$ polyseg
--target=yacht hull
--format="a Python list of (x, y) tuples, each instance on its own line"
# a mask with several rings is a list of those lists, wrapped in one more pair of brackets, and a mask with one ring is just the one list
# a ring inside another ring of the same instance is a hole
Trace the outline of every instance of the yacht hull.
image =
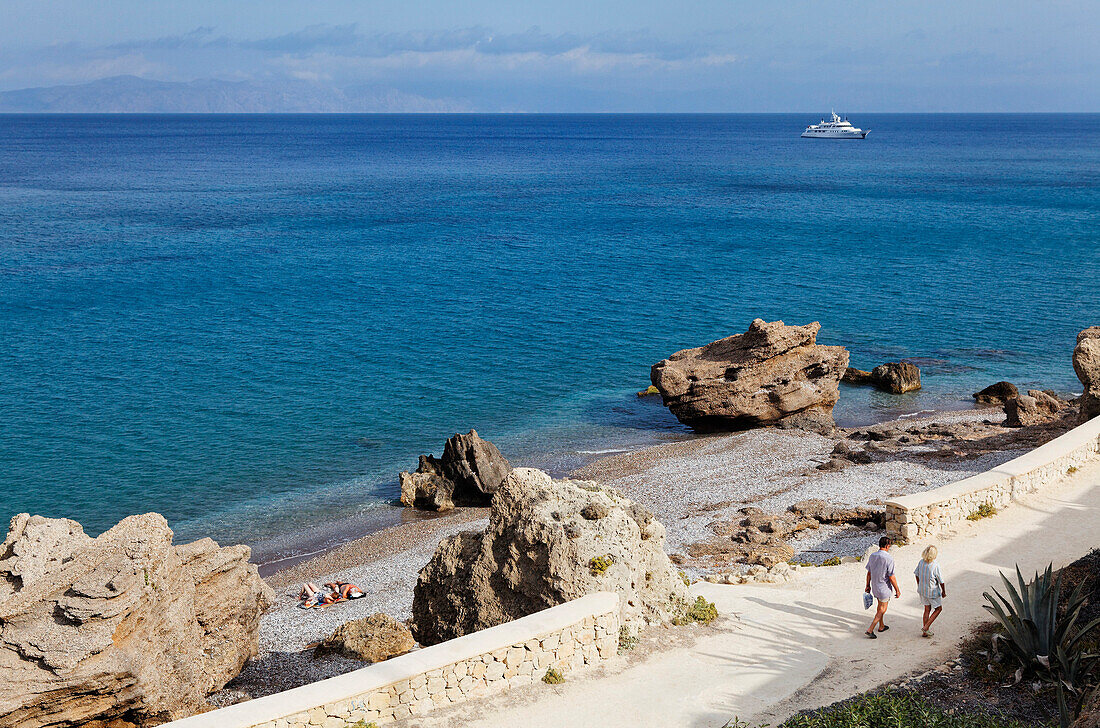
[(826, 132), (818, 133), (808, 131), (801, 133), (801, 138), (830, 139), (836, 140), (853, 139), (865, 139), (870, 130), (858, 133), (830, 133)]

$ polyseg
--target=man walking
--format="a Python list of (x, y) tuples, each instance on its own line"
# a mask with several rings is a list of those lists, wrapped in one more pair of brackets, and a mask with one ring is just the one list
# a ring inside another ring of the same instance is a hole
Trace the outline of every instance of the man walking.
[(889, 552), (893, 543), (891, 537), (883, 536), (879, 542), (879, 550), (869, 557), (866, 567), (867, 571), (866, 592), (872, 594), (877, 601), (875, 617), (866, 633), (869, 638), (878, 639), (875, 633), (876, 625), (879, 632), (884, 632), (890, 628), (885, 624), (884, 619), (890, 600), (893, 596), (900, 598), (901, 594), (895, 575), (895, 566), (893, 557)]

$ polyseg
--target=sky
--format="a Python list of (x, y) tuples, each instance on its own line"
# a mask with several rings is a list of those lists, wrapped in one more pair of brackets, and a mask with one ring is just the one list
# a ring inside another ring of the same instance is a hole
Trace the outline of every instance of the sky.
[(1100, 111), (1100, 0), (922, 0), (918, 2), (869, 1), (613, 0), (315, 0), (309, 3), (273, 0), (0, 0), (0, 91), (81, 83), (119, 76), (174, 82), (218, 80), (292, 88), (310, 84), (328, 87), (382, 89), (452, 103), (455, 108), (477, 111), (680, 111), (688, 112), (865, 111)]

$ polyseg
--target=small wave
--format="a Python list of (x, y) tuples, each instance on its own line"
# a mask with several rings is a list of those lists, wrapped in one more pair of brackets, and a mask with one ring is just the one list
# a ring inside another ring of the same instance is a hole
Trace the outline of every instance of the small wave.
[(579, 454), (590, 455), (598, 455), (629, 452), (628, 450), (620, 448), (614, 449), (590, 450), (581, 450), (575, 451)]
[(905, 419), (915, 417), (924, 414), (932, 414), (936, 412), (936, 410), (931, 410), (927, 409), (926, 410), (922, 410), (913, 413), (903, 414), (898, 415), (898, 419)]

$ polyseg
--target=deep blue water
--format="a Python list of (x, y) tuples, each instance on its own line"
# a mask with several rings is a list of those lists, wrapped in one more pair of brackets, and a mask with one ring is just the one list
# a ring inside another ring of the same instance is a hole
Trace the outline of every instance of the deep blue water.
[(971, 392), (998, 379), (1079, 392), (1069, 359), (1077, 330), (1100, 321), (1100, 115), (866, 115), (852, 121), (874, 132), (863, 142), (802, 141), (797, 134), (812, 118), (801, 115), (659, 116), (0, 116), (0, 519), (22, 510), (77, 519), (95, 534), (127, 514), (157, 509), (181, 535), (250, 540), (379, 507), (396, 494), (396, 473), (456, 431), (475, 427), (517, 461), (565, 470), (593, 450), (635, 446), (684, 431), (658, 404), (632, 395), (648, 384), (648, 366), (675, 350), (744, 330), (753, 318), (822, 322), (821, 342), (848, 346), (855, 367), (906, 357), (921, 357), (925, 390), (899, 398), (845, 387), (836, 415), (849, 424), (932, 407), (965, 407)]

